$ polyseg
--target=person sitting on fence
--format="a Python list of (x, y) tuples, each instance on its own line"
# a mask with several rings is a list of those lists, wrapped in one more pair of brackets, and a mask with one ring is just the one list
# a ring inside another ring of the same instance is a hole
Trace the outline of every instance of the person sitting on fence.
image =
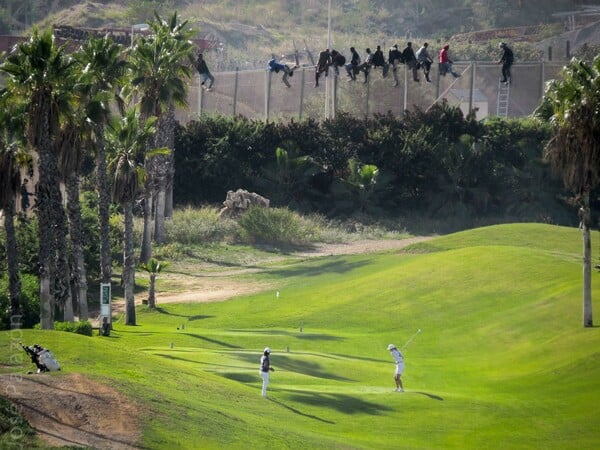
[(336, 50), (332, 50), (331, 52), (332, 64), (331, 64), (334, 70), (336, 76), (339, 76), (339, 69), (340, 67), (344, 67), (346, 63), (346, 58), (340, 53)]
[(273, 56), (268, 62), (267, 71), (272, 72), (279, 73), (281, 70), (283, 73), (282, 81), (288, 88), (292, 86), (290, 84), (287, 78), (293, 76), (293, 71), (297, 67), (291, 68), (287, 65), (280, 62)]
[(389, 65), (390, 64), (386, 63), (384, 55), (382, 49), (381, 51), (381, 46), (377, 45), (376, 50), (373, 54), (372, 61), (372, 66), (375, 67), (382, 67), (382, 76), (385, 78), (387, 75), (389, 69)]
[(460, 77), (460, 74), (454, 72), (453, 67), (453, 61), (449, 57), (448, 52), (449, 48), (449, 44), (445, 44), (439, 53), (440, 75), (444, 76), (448, 73), (450, 73), (456, 78)]
[(398, 77), (397, 70), (399, 65), (404, 62), (402, 55), (402, 52), (399, 51), (397, 44), (394, 44), (390, 49), (388, 53), (388, 64), (392, 66), (392, 70), (394, 81), (394, 87), (398, 86), (399, 80), (398, 82)]
[(319, 82), (320, 74), (324, 72), (327, 77), (329, 67), (332, 63), (332, 58), (329, 49), (325, 49), (320, 52), (315, 71), (315, 87), (319, 87)]
[(416, 56), (412, 47), (412, 43), (407, 41), (407, 45), (402, 53), (404, 62), (407, 66), (407, 67), (411, 69), (413, 76), (413, 80), (418, 83), (420, 80), (418, 77), (418, 64)]
[(433, 61), (429, 54), (427, 48), (428, 48), (428, 44), (426, 41), (421, 48), (416, 52), (416, 56), (418, 64), (422, 67), (427, 83), (431, 83), (430, 76), (429, 78), (430, 70)]
[(368, 78), (369, 74), (372, 64), (373, 53), (372, 53), (370, 48), (366, 48), (366, 51), (367, 55), (363, 63), (358, 66), (359, 71), (363, 71), (364, 73), (364, 77), (365, 77), (364, 81), (365, 85), (368, 81)]
[(346, 70), (350, 81), (356, 81), (356, 75), (359, 71), (359, 67), (361, 64), (361, 60), (360, 56), (354, 47), (349, 47), (352, 55), (350, 63), (346, 64)]
[[(200, 76), (201, 80), (201, 86), (207, 91), (211, 89), (215, 80), (214, 76), (211, 74), (203, 57), (203, 55), (200, 51), (198, 54), (195, 66)], [(210, 81), (208, 85), (205, 85), (206, 81)]]

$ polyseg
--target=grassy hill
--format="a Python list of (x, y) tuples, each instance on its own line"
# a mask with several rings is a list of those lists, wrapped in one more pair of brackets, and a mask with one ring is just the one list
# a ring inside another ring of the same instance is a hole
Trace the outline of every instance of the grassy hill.
[[(332, 257), (264, 267), (260, 273), (249, 275), (273, 287), (267, 291), (218, 303), (163, 304), (157, 311), (138, 308), (138, 327), (127, 327), (117, 321), (110, 338), (86, 337), (61, 332), (23, 331), (23, 342), (38, 342), (54, 350), (65, 371), (39, 377), (60, 377), (78, 371), (118, 387), (143, 405), (143, 444), (145, 448), (340, 448), (389, 449), (404, 448), (507, 449), (593, 449), (600, 443), (600, 384), (600, 328), (584, 329), (581, 324), (581, 236), (577, 229), (532, 224), (490, 226), (414, 244), (406, 252)], [(385, 347), (391, 342), (400, 346), (419, 329), (423, 330), (406, 349), (405, 394), (393, 393), (393, 363)], [(273, 372), (268, 399), (261, 399), (258, 363), (263, 347), (271, 346)], [(31, 365), (10, 363), (9, 332), (0, 333), (0, 372), (23, 372)], [(594, 272), (594, 294), (600, 293), (600, 274)], [(157, 296), (164, 292), (170, 287), (161, 285)]]

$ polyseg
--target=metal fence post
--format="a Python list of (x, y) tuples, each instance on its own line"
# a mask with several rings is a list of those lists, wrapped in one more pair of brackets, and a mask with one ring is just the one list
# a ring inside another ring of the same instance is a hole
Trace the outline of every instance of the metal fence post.
[(337, 101), (338, 76), (334, 74), (332, 78), (332, 84), (333, 84), (331, 100), (332, 104), (331, 105), (331, 113), (330, 115), (332, 119), (334, 119), (336, 115)]
[(240, 68), (236, 67), (235, 72), (234, 84), (233, 101), (233, 106), (232, 104), (233, 110), (233, 116), (235, 116), (236, 115), (237, 105), (238, 82), (239, 69)]
[(403, 97), (403, 108), (402, 115), (404, 115), (407, 109), (407, 105), (408, 85), (408, 67), (407, 69), (408, 64), (406, 62), (404, 65), (404, 76)]
[(367, 81), (365, 85), (366, 90), (365, 101), (365, 120), (368, 120), (369, 116), (369, 107), (370, 87), (370, 74), (365, 76), (367, 76)]
[(299, 113), (298, 120), (300, 121), (302, 120), (303, 108), (304, 93), (305, 87), (305, 70), (301, 68), (301, 77), (300, 90), (299, 109)]
[(202, 78), (198, 77), (198, 116), (201, 116), (203, 112), (203, 91), (204, 93), (203, 87), (201, 84), (201, 79)]
[(272, 72), (268, 71), (267, 71), (265, 73), (265, 121), (269, 121), (270, 103), (271, 80)]
[(543, 61), (539, 64), (541, 65), (540, 69), (541, 75), (541, 88), (540, 99), (542, 99), (545, 93), (545, 62)]
[(476, 66), (476, 62), (474, 61), (472, 62), (471, 63), (471, 86), (469, 94), (469, 107), (468, 111), (470, 114), (472, 110), (473, 112), (474, 96), (475, 84)]

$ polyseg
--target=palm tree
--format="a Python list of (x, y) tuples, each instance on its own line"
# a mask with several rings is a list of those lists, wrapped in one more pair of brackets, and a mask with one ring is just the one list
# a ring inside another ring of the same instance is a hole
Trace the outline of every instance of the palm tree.
[(145, 181), (146, 174), (141, 164), (145, 155), (148, 141), (152, 139), (155, 129), (156, 118), (149, 118), (142, 122), (137, 109), (131, 109), (120, 119), (113, 120), (107, 131), (107, 144), (113, 155), (112, 159), (109, 163), (109, 167), (114, 175), (112, 194), (113, 200), (120, 204), (123, 210), (124, 220), (123, 278), (125, 303), (125, 325), (136, 325), (134, 288), (135, 263), (133, 229), (133, 209), (134, 203), (138, 198)]
[(21, 183), (19, 164), (20, 155), (17, 150), (23, 139), (24, 112), (22, 108), (22, 103), (11, 97), (9, 92), (5, 88), (0, 94), (0, 207), (4, 212), (4, 225), (6, 236), (6, 246), (10, 308), (11, 328), (21, 328), (21, 309), (20, 305), (21, 289), (18, 261), (18, 251), (16, 235), (14, 226), (15, 206), (15, 197)]
[(561, 71), (561, 78), (549, 83), (542, 103), (536, 112), (538, 116), (549, 119), (554, 128), (554, 135), (546, 145), (545, 156), (553, 168), (562, 175), (564, 184), (574, 195), (579, 208), (580, 226), (583, 236), (583, 327), (593, 327), (592, 308), (591, 275), (592, 263), (590, 228), (591, 228), (589, 195), (594, 188), (600, 185), (600, 56), (597, 56), (591, 66), (582, 61), (574, 59)]
[(150, 279), (148, 301), (148, 306), (151, 310), (156, 308), (155, 290), (155, 284), (157, 275), (165, 268), (168, 266), (168, 263), (162, 263), (155, 259), (156, 258), (152, 258), (146, 263), (142, 263), (139, 267), (149, 273)]
[[(156, 21), (148, 22), (153, 33), (148, 36), (140, 36), (132, 50), (129, 61), (132, 74), (132, 93), (139, 98), (141, 114), (143, 118), (158, 117), (157, 132), (153, 143), (154, 147), (174, 148), (174, 105), (187, 105), (187, 84), (184, 80), (191, 78), (190, 63), (193, 59), (193, 47), (190, 40), (193, 32), (187, 28), (187, 20), (179, 24), (176, 12), (166, 21), (155, 14)], [(155, 203), (155, 241), (161, 243), (164, 239), (164, 209), (167, 202), (165, 197), (170, 179), (172, 183), (174, 167), (173, 160), (173, 151), (169, 157), (154, 159), (151, 166), (147, 167), (149, 175), (144, 197), (144, 230), (142, 239), (141, 262), (147, 262), (151, 256), (151, 238), (152, 204)]]
[(81, 211), (79, 203), (79, 177), (81, 161), (85, 152), (96, 152), (96, 185), (98, 197), (100, 252), (102, 283), (111, 283), (112, 267), (109, 228), (110, 189), (106, 171), (106, 154), (104, 140), (104, 130), (111, 114), (110, 108), (111, 102), (121, 108), (122, 102), (116, 91), (116, 82), (124, 73), (125, 62), (120, 56), (122, 46), (113, 42), (109, 37), (99, 38), (90, 37), (74, 55), (77, 65), (77, 80), (75, 92), (78, 99), (76, 113), (72, 115), (63, 131), (64, 143), (61, 154), (61, 168), (64, 175), (67, 192), (71, 242), (74, 259), (73, 280), (78, 293), (79, 307), (79, 320), (88, 320), (86, 271), (84, 263), (81, 224)]
[(71, 78), (72, 60), (65, 55), (65, 47), (56, 47), (51, 30), (40, 33), (35, 27), (30, 39), (18, 45), (14, 51), (10, 53), (0, 67), (0, 71), (5, 73), (11, 90), (25, 100), (27, 113), (27, 137), (29, 145), (38, 155), (39, 180), (36, 189), (40, 244), (39, 255), (40, 281), (40, 316), (42, 329), (53, 329), (54, 292), (58, 297), (59, 305), (65, 307), (70, 302), (68, 285), (63, 280), (63, 276), (68, 276), (68, 268), (64, 267), (65, 257), (56, 255), (66, 250), (66, 221), (59, 188), (60, 179), (57, 164), (54, 141), (59, 131), (61, 114), (68, 110), (67, 105), (72, 92)]

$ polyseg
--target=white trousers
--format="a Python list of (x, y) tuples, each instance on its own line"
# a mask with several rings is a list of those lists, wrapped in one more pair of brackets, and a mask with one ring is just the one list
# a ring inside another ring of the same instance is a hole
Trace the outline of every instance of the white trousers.
[(260, 375), (261, 375), (263, 381), (262, 386), (262, 397), (266, 397), (267, 385), (268, 387), (269, 381), (269, 372), (266, 372), (260, 371)]

